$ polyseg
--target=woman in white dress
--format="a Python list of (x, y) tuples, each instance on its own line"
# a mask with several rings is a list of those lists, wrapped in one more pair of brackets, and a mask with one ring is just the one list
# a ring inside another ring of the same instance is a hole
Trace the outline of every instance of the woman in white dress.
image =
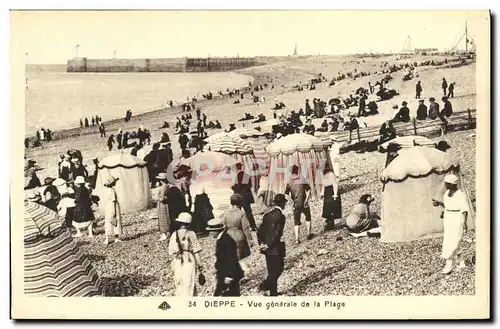
[(104, 244), (107, 245), (111, 242), (121, 242), (120, 238), (122, 234), (122, 225), (120, 205), (117, 198), (116, 192), (114, 188), (118, 179), (114, 177), (110, 176), (106, 181), (104, 185), (106, 188), (106, 195), (104, 199), (104, 207), (105, 213), (104, 217), (105, 239)]
[(188, 228), (192, 221), (192, 217), (189, 213), (183, 212), (175, 219), (179, 224), (180, 228), (173, 233), (170, 238), (168, 250), (169, 255), (173, 257), (171, 265), (173, 271), (174, 283), (176, 288), (175, 292), (175, 296), (196, 296), (196, 280), (199, 274), (202, 270), (200, 254), (201, 248), (195, 232)]
[(433, 203), (436, 207), (439, 205), (444, 207), (443, 219), (444, 231), (443, 237), (442, 256), (446, 261), (445, 266), (442, 271), (443, 274), (449, 274), (453, 268), (453, 259), (456, 255), (459, 260), (459, 268), (465, 267), (465, 263), (462, 257), (462, 252), (460, 246), (463, 234), (467, 229), (466, 225), (468, 213), (470, 211), (466, 194), (458, 188), (458, 177), (452, 174), (448, 174), (444, 180), (446, 188), (442, 202), (434, 200)]

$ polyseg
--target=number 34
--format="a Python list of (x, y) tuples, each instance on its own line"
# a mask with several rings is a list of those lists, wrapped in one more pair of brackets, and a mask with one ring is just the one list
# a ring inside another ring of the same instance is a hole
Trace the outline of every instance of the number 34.
[(188, 303), (188, 307), (196, 307), (196, 301), (189, 301)]

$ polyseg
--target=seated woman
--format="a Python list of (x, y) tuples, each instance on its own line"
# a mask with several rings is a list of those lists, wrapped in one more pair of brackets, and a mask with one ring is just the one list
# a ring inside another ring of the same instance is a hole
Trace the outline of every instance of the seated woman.
[(161, 126), (162, 130), (164, 128), (169, 128), (170, 127), (167, 121), (164, 121), (164, 123), (162, 127)]
[(346, 227), (349, 233), (360, 234), (376, 228), (380, 228), (380, 221), (374, 216), (370, 213), (369, 205), (374, 201), (374, 197), (369, 194), (365, 194), (361, 196), (358, 204), (354, 206), (350, 213), (346, 219)]
[(216, 127), (213, 121), (210, 120), (207, 126), (208, 129), (214, 129)]
[(215, 124), (215, 128), (217, 129), (221, 129), (222, 127), (222, 126), (219, 121), (220, 120), (216, 120)]

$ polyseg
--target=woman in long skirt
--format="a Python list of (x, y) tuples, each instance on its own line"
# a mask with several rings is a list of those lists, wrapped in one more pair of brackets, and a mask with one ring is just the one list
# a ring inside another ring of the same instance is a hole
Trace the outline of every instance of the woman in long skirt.
[(104, 217), (105, 225), (104, 224), (105, 232), (105, 240), (104, 244), (107, 245), (111, 242), (121, 242), (120, 238), (122, 234), (122, 230), (121, 215), (120, 206), (118, 202), (116, 192), (114, 188), (118, 179), (111, 176), (106, 181), (104, 185), (106, 188), (106, 198), (102, 201), (104, 201), (104, 205), (105, 213)]
[(192, 220), (190, 213), (182, 212), (176, 220), (180, 228), (174, 232), (170, 238), (168, 251), (170, 255), (174, 256), (171, 265), (173, 272), (175, 287), (175, 296), (196, 296), (196, 281), (198, 274), (202, 269), (201, 262), (199, 254), (201, 250), (201, 247), (194, 232), (188, 229), (189, 225)]
[(169, 232), (170, 224), (170, 220), (167, 202), (167, 190), (168, 192), (167, 173), (161, 173), (155, 178), (160, 182), (160, 186), (158, 190), (157, 205), (158, 227), (159, 227), (160, 235), (159, 241), (163, 241), (167, 239), (167, 233)]
[(342, 209), (341, 200), (339, 192), (339, 188), (337, 179), (331, 168), (327, 165), (324, 170), (322, 184), (323, 182), (323, 205), (322, 216), (325, 220), (325, 230), (333, 230), (335, 227), (335, 219), (338, 219), (342, 217)]
[(193, 217), (193, 222), (191, 226), (192, 228), (197, 234), (202, 235), (206, 234), (206, 229), (208, 221), (214, 218), (213, 207), (208, 196), (205, 191), (203, 183), (198, 183), (194, 185), (193, 191), (195, 195), (194, 202), (192, 207)]
[(244, 198), (238, 194), (233, 194), (230, 199), (231, 207), (224, 215), (224, 225), (227, 229), (227, 232), (236, 243), (238, 259), (244, 272), (248, 272), (249, 266), (248, 258), (251, 253), (251, 248), (254, 244), (254, 240), (251, 231), (251, 227), (249, 222), (243, 209)]
[(464, 192), (458, 188), (458, 177), (452, 174), (448, 174), (444, 180), (446, 187), (446, 191), (444, 194), (443, 202), (437, 201), (433, 201), (434, 205), (440, 205), (444, 207), (443, 221), (444, 229), (442, 251), (442, 257), (447, 261), (442, 271), (443, 274), (449, 274), (453, 268), (453, 259), (456, 255), (459, 260), (459, 268), (465, 267), (465, 263), (462, 257), (462, 251), (460, 245), (464, 231), (466, 231), (467, 216), (470, 210), (467, 198)]
[(89, 191), (85, 186), (85, 182), (83, 176), (77, 176), (74, 181), (75, 187), (75, 210), (74, 214), (73, 225), (77, 231), (75, 237), (82, 237), (81, 229), (87, 228), (89, 237), (93, 237), (93, 223), (95, 219), (94, 214), (92, 210), (92, 206), (91, 199)]

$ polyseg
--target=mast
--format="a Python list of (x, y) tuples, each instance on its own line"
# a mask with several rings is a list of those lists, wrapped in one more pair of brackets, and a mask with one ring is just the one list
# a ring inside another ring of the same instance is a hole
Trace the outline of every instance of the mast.
[(468, 45), (469, 41), (467, 27), (467, 20), (465, 23), (465, 29), (466, 45), (466, 54), (468, 54)]

